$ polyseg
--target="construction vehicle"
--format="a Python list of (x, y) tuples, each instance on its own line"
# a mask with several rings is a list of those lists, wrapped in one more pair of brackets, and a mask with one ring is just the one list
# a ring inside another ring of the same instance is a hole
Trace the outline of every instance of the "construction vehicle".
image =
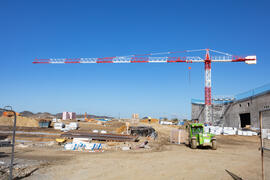
[[(14, 113), (10, 111), (4, 111), (2, 115), (2, 116), (7, 117), (13, 117), (14, 115)], [(21, 116), (19, 115), (21, 114), (16, 112), (16, 116)]]
[(189, 144), (192, 149), (196, 149), (199, 146), (211, 146), (212, 149), (215, 150), (217, 149), (217, 145), (215, 135), (213, 134), (204, 132), (204, 125), (200, 123), (192, 123), (186, 126), (189, 133), (188, 134)]
[(98, 122), (96, 120), (92, 118), (93, 119), (89, 118), (91, 119), (88, 119), (88, 116), (86, 112), (85, 113), (85, 118), (84, 118), (86, 122)]
[(85, 111), (85, 121), (88, 122), (89, 121), (87, 117), (87, 113)]

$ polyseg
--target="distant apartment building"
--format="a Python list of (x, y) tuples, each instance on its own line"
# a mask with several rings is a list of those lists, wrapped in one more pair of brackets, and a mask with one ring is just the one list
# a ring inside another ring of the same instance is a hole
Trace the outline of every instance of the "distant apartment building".
[(74, 112), (63, 112), (62, 117), (63, 120), (76, 120), (76, 113)]
[(132, 119), (139, 119), (139, 114), (134, 113), (133, 115), (132, 113)]

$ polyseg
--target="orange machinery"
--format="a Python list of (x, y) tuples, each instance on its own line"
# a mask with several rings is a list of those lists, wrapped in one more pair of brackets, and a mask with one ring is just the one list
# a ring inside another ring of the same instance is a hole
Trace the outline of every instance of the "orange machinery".
[(85, 121), (88, 122), (96, 122), (96, 120), (94, 119), (88, 119), (87, 117), (87, 113), (85, 111)]
[[(6, 117), (10, 117), (14, 116), (14, 113), (9, 111), (4, 111), (2, 115), (2, 116)], [(17, 113), (16, 111), (16, 116), (19, 116), (20, 114), (21, 113)]]

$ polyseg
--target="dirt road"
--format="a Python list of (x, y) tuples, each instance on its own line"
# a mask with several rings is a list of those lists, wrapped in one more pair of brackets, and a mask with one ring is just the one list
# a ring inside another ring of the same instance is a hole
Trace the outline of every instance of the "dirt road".
[[(162, 151), (142, 152), (130, 151), (95, 153), (67, 152), (55, 152), (53, 150), (30, 152), (30, 154), (23, 153), (19, 156), (29, 158), (31, 154), (31, 158), (49, 158), (56, 157), (56, 153), (61, 156), (61, 160), (56, 162), (49, 166), (38, 170), (31, 176), (26, 179), (30, 180), (37, 179), (41, 180), (54, 179), (60, 179), (67, 180), (78, 179), (82, 180), (95, 179), (99, 180), (104, 179), (146, 179), (150, 180), (169, 179), (217, 179), (232, 179), (225, 170), (226, 169), (239, 176), (245, 179), (260, 179), (260, 153), (258, 150), (259, 141), (258, 137), (228, 136), (220, 136), (218, 139), (218, 150), (214, 151), (210, 149), (201, 149), (193, 150), (183, 145), (164, 145)], [(65, 156), (67, 157), (65, 161)]]

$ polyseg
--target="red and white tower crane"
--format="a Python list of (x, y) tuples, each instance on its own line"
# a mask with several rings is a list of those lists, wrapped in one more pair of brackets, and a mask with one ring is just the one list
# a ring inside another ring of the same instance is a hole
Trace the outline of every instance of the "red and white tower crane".
[[(144, 54), (140, 55), (118, 56), (111, 57), (95, 58), (60, 58), (40, 59), (36, 59), (32, 62), (35, 64), (59, 64), (82, 63), (204, 63), (205, 65), (205, 122), (209, 124), (211, 117), (210, 111), (212, 98), (211, 95), (211, 62), (244, 62), (247, 64), (256, 64), (257, 60), (256, 55), (246, 56), (245, 57), (237, 56), (210, 49), (200, 49), (198, 50), (190, 50), (173, 52), (157, 53)], [(204, 58), (197, 56), (176, 57), (170, 56), (163, 56), (165, 55), (186, 52), (193, 52), (196, 51), (205, 51), (206, 53)], [(222, 54), (221, 56), (210, 56), (210, 51), (215, 53)], [(153, 57), (158, 56), (160, 57)]]

